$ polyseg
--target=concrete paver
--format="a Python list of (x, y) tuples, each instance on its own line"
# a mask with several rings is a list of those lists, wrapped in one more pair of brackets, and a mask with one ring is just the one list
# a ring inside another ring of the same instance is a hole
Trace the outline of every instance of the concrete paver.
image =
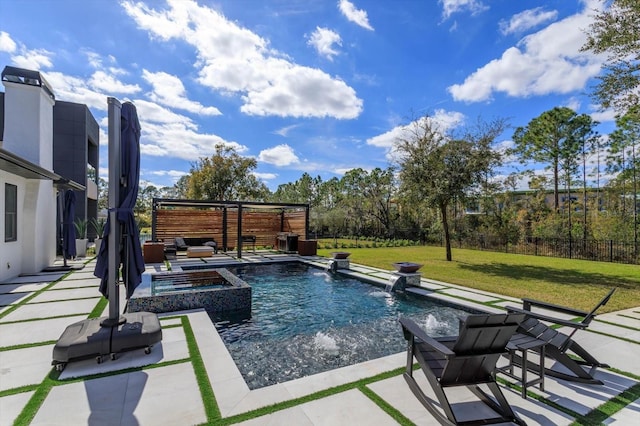
[[(48, 291), (43, 292), (31, 299), (28, 303), (39, 303), (57, 301), (65, 301), (74, 299), (93, 298), (99, 297), (101, 296), (97, 288), (93, 287), (87, 287), (85, 288), (76, 288), (56, 290), (51, 289)], [(94, 301), (94, 303), (98, 301)]]
[[(160, 368), (139, 371), (62, 385), (53, 387), (30, 425), (72, 424), (165, 425), (181, 425), (200, 424), (207, 420), (193, 369), (189, 362)], [(58, 421), (62, 415), (64, 419), (64, 423)]]
[(24, 322), (19, 322), (7, 324), (0, 323), (0, 347), (5, 347), (57, 340), (68, 325), (86, 318), (86, 315), (47, 319)]
[(34, 393), (35, 392), (25, 392), (21, 393), (0, 397), (0, 426), (12, 426), (19, 415), (27, 403)]
[(45, 345), (6, 351), (0, 351), (0, 391), (16, 388), (24, 386), (40, 384), (51, 369), (51, 360), (53, 345)]
[(65, 315), (86, 314), (90, 313), (99, 301), (98, 297), (90, 299), (51, 302), (47, 303), (29, 304), (23, 305), (18, 309), (10, 313), (0, 320), (2, 322), (22, 321), (37, 318), (48, 318)]

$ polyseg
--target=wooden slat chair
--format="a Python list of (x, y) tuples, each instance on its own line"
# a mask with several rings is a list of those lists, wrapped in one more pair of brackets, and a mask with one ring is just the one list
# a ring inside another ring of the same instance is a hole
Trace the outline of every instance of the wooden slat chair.
[[(577, 331), (586, 329), (594, 318), (598, 309), (606, 304), (617, 288), (612, 288), (606, 296), (589, 312), (530, 299), (523, 299), (523, 309), (510, 306), (505, 307), (509, 312), (522, 313), (527, 316), (520, 326), (518, 332), (532, 336), (547, 342), (545, 346), (545, 355), (554, 359), (569, 370), (569, 373), (550, 368), (545, 368), (545, 374), (565, 380), (593, 384), (604, 384), (593, 376), (597, 367), (608, 368), (607, 364), (601, 363), (585, 349), (572, 339)], [(533, 307), (540, 308), (550, 311), (571, 315), (582, 319), (579, 321), (565, 320), (538, 312), (532, 312)], [(570, 333), (566, 334), (556, 330), (545, 323), (573, 328)], [(588, 371), (583, 368), (583, 365), (589, 367)], [(522, 361), (517, 359), (517, 363)]]
[[(496, 364), (501, 355), (506, 353), (506, 345), (525, 316), (521, 314), (482, 314), (468, 316), (460, 325), (460, 334), (456, 337), (431, 338), (412, 320), (404, 317), (400, 319), (405, 339), (408, 341), (407, 364), (404, 377), (413, 393), (431, 414), (443, 425), (473, 425), (512, 422), (523, 425), (527, 424), (515, 414), (495, 381)], [(474, 420), (460, 421), (456, 415), (445, 393), (445, 388), (465, 386), (496, 413), (495, 417)], [(437, 397), (441, 410), (437, 406), (436, 402), (426, 395), (413, 377), (413, 360), (414, 356)], [(486, 385), (493, 395), (494, 399), (479, 387), (480, 383)]]

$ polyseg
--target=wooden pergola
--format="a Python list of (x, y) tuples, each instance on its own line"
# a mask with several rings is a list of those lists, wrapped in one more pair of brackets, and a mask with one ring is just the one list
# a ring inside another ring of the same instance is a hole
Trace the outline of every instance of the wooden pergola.
[(212, 238), (216, 240), (220, 249), (225, 251), (237, 249), (237, 256), (241, 258), (243, 243), (249, 241), (258, 246), (278, 246), (278, 237), (284, 234), (296, 235), (305, 240), (309, 238), (309, 204), (270, 203), (237, 201), (190, 200), (180, 199), (154, 198), (152, 213), (152, 240), (157, 241), (178, 237), (191, 238)]

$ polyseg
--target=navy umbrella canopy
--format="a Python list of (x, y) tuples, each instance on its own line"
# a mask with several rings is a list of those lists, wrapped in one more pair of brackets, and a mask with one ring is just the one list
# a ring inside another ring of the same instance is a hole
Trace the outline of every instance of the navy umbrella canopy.
[(64, 260), (76, 257), (76, 250), (75, 239), (76, 239), (74, 222), (75, 218), (75, 208), (76, 196), (74, 191), (70, 189), (67, 189), (64, 194), (63, 222), (62, 233), (63, 243), (62, 247)]
[[(127, 292), (127, 299), (131, 296), (134, 290), (139, 284), (145, 268), (139, 237), (139, 232), (134, 215), (134, 209), (139, 189), (140, 155), (139, 143), (140, 135), (140, 126), (135, 106), (131, 102), (122, 103), (121, 113), (120, 164), (121, 179), (119, 179), (119, 202), (116, 210), (117, 224), (125, 237), (120, 243), (120, 261), (123, 271), (123, 277)], [(109, 274), (108, 265), (109, 249), (115, 250), (119, 248), (110, 248), (108, 234), (112, 232), (111, 215), (109, 215), (105, 226), (104, 237), (97, 260), (94, 275), (101, 278), (100, 292), (108, 298), (108, 282)]]

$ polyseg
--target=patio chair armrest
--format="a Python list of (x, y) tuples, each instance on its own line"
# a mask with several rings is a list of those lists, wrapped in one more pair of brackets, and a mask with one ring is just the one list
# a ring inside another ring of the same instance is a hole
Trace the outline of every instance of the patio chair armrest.
[(429, 336), (412, 320), (408, 318), (403, 317), (399, 320), (402, 326), (405, 337), (409, 341), (411, 337), (419, 339), (423, 343), (440, 353), (447, 358), (457, 355), (452, 350), (435, 339)]
[(529, 311), (531, 310), (531, 307), (537, 307), (558, 312), (584, 317), (590, 313), (584, 311), (550, 303), (532, 299), (527, 298), (523, 298), (523, 309)]
[(559, 325), (566, 326), (578, 329), (586, 329), (589, 325), (588, 323), (576, 322), (546, 315), (528, 310), (515, 307), (511, 306), (506, 306), (505, 309), (507, 309), (509, 312), (522, 313), (529, 317)]

